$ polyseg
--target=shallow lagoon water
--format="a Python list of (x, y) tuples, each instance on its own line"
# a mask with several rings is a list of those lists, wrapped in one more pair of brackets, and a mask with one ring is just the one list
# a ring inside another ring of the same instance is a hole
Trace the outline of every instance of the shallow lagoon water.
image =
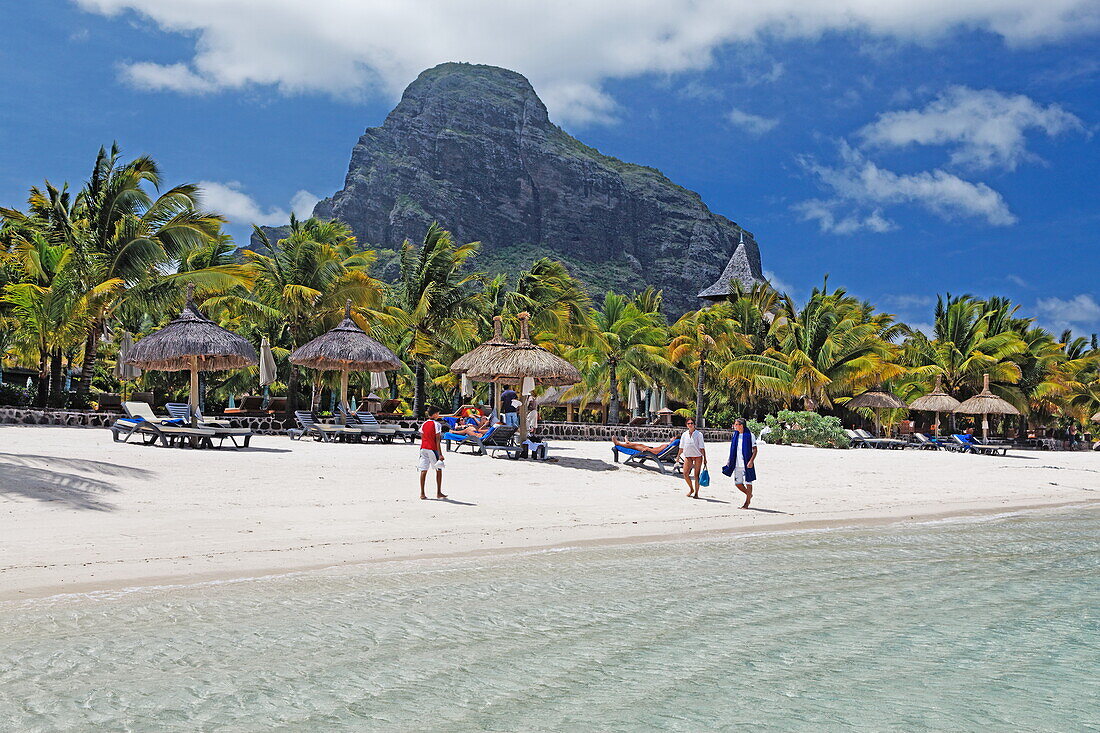
[(917, 525), (767, 534), (421, 563), (381, 564), (228, 583), (75, 596), (0, 604), (0, 728), (16, 731), (109, 730), (155, 731), (586, 730), (1081, 730), (1100, 725), (1100, 509), (1093, 507)]

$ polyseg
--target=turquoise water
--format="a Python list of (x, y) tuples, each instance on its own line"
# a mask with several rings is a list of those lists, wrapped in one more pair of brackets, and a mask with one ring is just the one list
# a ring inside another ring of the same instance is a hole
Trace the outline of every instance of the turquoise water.
[(870, 529), (818, 531), (553, 552), (499, 558), (353, 568), (224, 584), (0, 604), (0, 728), (13, 731), (116, 730), (150, 731), (641, 730), (1089, 730), (1100, 722), (1100, 511), (1096, 507), (989, 519)]

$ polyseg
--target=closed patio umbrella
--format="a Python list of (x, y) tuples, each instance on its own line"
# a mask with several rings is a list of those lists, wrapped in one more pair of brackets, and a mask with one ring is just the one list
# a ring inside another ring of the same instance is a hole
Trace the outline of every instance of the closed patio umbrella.
[(941, 378), (937, 377), (933, 391), (915, 400), (909, 405), (910, 409), (935, 413), (935, 436), (939, 437), (939, 418), (941, 412), (954, 412), (961, 403), (956, 399), (942, 390)]
[(396, 355), (386, 347), (365, 333), (351, 317), (352, 303), (350, 299), (346, 302), (344, 319), (334, 328), (295, 350), (290, 356), (291, 363), (321, 371), (337, 371), (341, 372), (340, 397), (341, 406), (345, 412), (350, 411), (348, 399), (348, 384), (350, 371), (367, 371), (376, 372), (397, 369), (402, 365)]
[(1009, 402), (993, 394), (990, 390), (990, 377), (986, 373), (983, 377), (983, 391), (965, 401), (955, 409), (956, 413), (982, 415), (983, 441), (988, 440), (988, 415), (992, 414), (1011, 415), (1020, 415), (1019, 410)]
[(264, 407), (267, 408), (270, 398), (270, 385), (276, 381), (277, 377), (277, 369), (274, 357), (268, 337), (264, 336), (262, 339), (259, 357), (259, 383), (264, 391)]
[(126, 362), (134, 344), (131, 334), (128, 332), (123, 332), (119, 346), (119, 355), (114, 370), (115, 377), (121, 381), (125, 389), (125, 381), (134, 380), (141, 376), (141, 369)]
[(638, 390), (635, 380), (631, 379), (628, 384), (628, 397), (627, 408), (631, 411), (632, 415), (636, 414), (639, 408)]
[(389, 388), (389, 384), (385, 372), (380, 371), (371, 373), (370, 386), (372, 392), (381, 392)]
[(256, 363), (258, 357), (255, 348), (248, 340), (223, 328), (200, 313), (194, 303), (194, 283), (188, 285), (186, 303), (180, 315), (161, 329), (135, 343), (129, 353), (125, 363), (148, 370), (170, 371), (191, 370), (189, 405), (193, 425), (197, 425), (199, 397), (199, 372), (241, 368)]

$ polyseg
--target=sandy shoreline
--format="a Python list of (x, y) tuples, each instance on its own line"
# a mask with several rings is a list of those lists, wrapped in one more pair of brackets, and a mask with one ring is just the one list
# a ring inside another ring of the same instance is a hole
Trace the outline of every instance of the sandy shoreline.
[(107, 431), (45, 427), (2, 427), (0, 439), (0, 601), (146, 585), (166, 585), (275, 574), (365, 562), (436, 558), (596, 544), (684, 539), (712, 534), (917, 521), (1100, 501), (1099, 454), (1018, 452), (1005, 458), (911, 451), (838, 451), (762, 445), (755, 511), (740, 511), (731, 483), (716, 470), (725, 457), (722, 445), (709, 445), (714, 479), (704, 501), (690, 501), (679, 478), (613, 464), (606, 444), (577, 442), (555, 445), (556, 465), (449, 454), (445, 489), (456, 503), (418, 500), (413, 445), (332, 445), (274, 437), (257, 437), (254, 451), (182, 451), (112, 443)]

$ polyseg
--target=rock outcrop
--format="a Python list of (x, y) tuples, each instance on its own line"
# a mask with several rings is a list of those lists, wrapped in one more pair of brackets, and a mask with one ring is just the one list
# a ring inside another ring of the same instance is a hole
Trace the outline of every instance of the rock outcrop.
[(446, 63), (423, 72), (405, 91), (401, 100), (380, 127), (368, 128), (354, 147), (343, 190), (317, 204), (314, 215), (346, 221), (363, 244), (393, 249), (406, 238), (418, 242), (431, 222), (438, 221), (461, 241), (481, 241), (478, 267), (494, 272), (515, 270), (544, 255), (563, 260), (597, 297), (607, 288), (625, 292), (651, 285), (664, 289), (666, 308), (671, 315), (698, 306), (697, 293), (711, 286), (726, 269), (747, 283), (762, 279), (759, 252), (752, 235), (724, 217), (711, 212), (697, 194), (675, 184), (654, 168), (626, 163), (588, 147), (550, 122), (546, 109), (525, 76), (492, 66)]

